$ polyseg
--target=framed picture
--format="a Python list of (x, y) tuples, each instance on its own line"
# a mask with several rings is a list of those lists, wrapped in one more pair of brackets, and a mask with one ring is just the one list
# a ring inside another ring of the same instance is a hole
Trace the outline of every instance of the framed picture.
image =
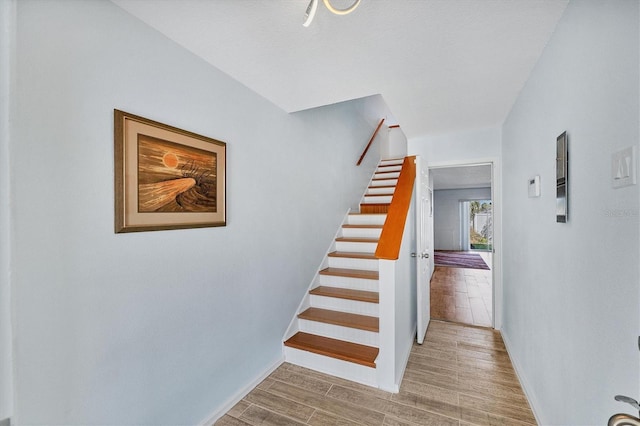
[(118, 110), (114, 110), (115, 174), (115, 233), (223, 226), (226, 224), (226, 143)]

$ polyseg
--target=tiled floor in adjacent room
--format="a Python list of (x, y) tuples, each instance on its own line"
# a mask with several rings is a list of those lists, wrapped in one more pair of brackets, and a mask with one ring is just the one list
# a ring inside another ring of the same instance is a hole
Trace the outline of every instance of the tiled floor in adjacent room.
[[(492, 327), (492, 270), (473, 269), (452, 267), (436, 266), (431, 281), (431, 318), (439, 319), (484, 327)], [(489, 253), (480, 253), (486, 263), (490, 265)]]
[(515, 374), (499, 333), (492, 330), (432, 320), (423, 345), (414, 344), (399, 394), (393, 394), (326, 375), (286, 363), (282, 365), (217, 422), (217, 426), (244, 425), (453, 425), (461, 426), (480, 425), (536, 425), (535, 420)]

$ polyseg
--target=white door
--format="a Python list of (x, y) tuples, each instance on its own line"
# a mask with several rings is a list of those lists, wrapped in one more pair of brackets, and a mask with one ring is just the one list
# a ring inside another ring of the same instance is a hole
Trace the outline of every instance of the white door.
[(430, 281), (433, 270), (433, 250), (432, 246), (433, 234), (433, 223), (432, 208), (431, 204), (432, 192), (430, 188), (429, 172), (419, 155), (416, 158), (416, 180), (415, 184), (416, 216), (416, 250), (415, 254), (416, 258), (417, 278), (417, 342), (422, 345), (430, 319)]

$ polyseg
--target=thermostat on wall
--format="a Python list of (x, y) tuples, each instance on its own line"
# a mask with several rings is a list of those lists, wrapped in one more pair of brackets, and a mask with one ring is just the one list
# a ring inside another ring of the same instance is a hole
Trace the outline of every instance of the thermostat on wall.
[(541, 176), (537, 175), (528, 180), (528, 194), (529, 198), (539, 197), (540, 195), (540, 177)]

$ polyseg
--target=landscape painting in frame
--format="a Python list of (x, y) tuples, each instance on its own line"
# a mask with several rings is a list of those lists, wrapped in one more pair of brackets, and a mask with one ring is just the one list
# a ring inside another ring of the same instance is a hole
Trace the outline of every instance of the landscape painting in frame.
[(226, 144), (220, 141), (176, 128), (115, 109), (114, 113), (115, 149), (115, 208), (115, 233), (126, 232), (220, 226), (226, 226), (225, 204)]

